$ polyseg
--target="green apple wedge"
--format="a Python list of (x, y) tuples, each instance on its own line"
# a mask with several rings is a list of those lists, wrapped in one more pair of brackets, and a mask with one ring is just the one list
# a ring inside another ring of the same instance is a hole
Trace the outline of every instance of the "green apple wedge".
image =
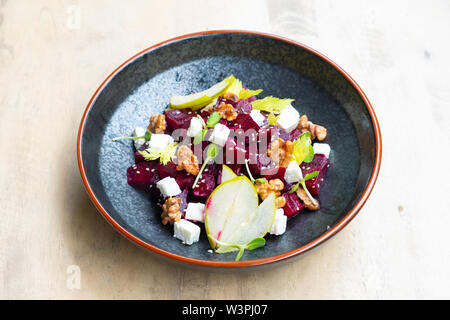
[(243, 176), (238, 176), (219, 185), (212, 193), (207, 201), (205, 212), (205, 227), (211, 247), (216, 250), (217, 253), (221, 253), (239, 250), (239, 246), (243, 247), (256, 238), (260, 238), (264, 237), (271, 227), (275, 217), (275, 194), (271, 195), (258, 206), (258, 196), (255, 187), (247, 177)]
[(220, 82), (207, 89), (203, 91), (184, 96), (172, 96), (170, 100), (170, 109), (177, 109), (190, 108), (193, 110), (198, 110), (207, 105), (213, 100), (221, 95), (226, 92), (226, 91), (233, 82), (235, 77), (231, 76), (226, 78)]
[(238, 176), (233, 172), (233, 170), (226, 165), (223, 165), (222, 168), (221, 183), (223, 183), (236, 177)]

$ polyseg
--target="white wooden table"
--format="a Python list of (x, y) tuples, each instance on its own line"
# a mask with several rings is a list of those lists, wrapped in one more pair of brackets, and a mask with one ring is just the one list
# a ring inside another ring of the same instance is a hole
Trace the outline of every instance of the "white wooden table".
[[(0, 0), (0, 269), (0, 298), (77, 298), (242, 299), (329, 298), (450, 298), (450, 254), (449, 245), (450, 209), (450, 173), (447, 162), (450, 157), (450, 58), (450, 2), (443, 1), (257, 1), (229, 0), (225, 6), (222, 1), (88, 1)], [(327, 55), (353, 76), (369, 97), (379, 118), (383, 139), (383, 160), (379, 178), (372, 195), (359, 215), (338, 235), (324, 245), (292, 263), (247, 274), (200, 271), (168, 264), (129, 242), (110, 227), (92, 205), (81, 183), (76, 162), (75, 144), (78, 126), (83, 111), (94, 90), (115, 67), (138, 51), (167, 38), (195, 31), (233, 28), (275, 33), (304, 43)], [(67, 272), (76, 272), (78, 267), (81, 274), (80, 289)]]

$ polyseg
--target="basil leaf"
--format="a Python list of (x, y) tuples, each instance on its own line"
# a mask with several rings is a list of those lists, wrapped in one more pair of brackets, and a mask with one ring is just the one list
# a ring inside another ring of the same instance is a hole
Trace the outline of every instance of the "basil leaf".
[(249, 250), (253, 250), (260, 247), (264, 246), (266, 242), (264, 238), (256, 238), (254, 239), (246, 245), (246, 248)]
[(219, 113), (215, 111), (208, 117), (206, 124), (209, 128), (212, 128), (219, 122), (221, 118)]

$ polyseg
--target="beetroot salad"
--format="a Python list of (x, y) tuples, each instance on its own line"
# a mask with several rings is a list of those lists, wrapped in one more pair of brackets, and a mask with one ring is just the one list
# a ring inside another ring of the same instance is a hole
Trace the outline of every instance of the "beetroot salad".
[(313, 122), (305, 115), (301, 115), (292, 105), (296, 100), (269, 96), (257, 99), (263, 89), (251, 90), (243, 86), (240, 80), (232, 75), (204, 91), (184, 96), (173, 96), (170, 100), (169, 108), (161, 114), (152, 114), (147, 128), (137, 127), (131, 137), (116, 137), (113, 141), (125, 139), (133, 140), (135, 149), (135, 164), (127, 169), (127, 180), (129, 185), (147, 192), (161, 207), (161, 224), (173, 227), (174, 236), (188, 246), (199, 241), (200, 232), (205, 232), (214, 253), (237, 252), (236, 261), (241, 258), (245, 250), (253, 250), (266, 244), (264, 237), (267, 233), (279, 236), (285, 232), (288, 220), (303, 211), (317, 211), (320, 206), (318, 198), (328, 165), (330, 146), (322, 141), (328, 136), (326, 128)]

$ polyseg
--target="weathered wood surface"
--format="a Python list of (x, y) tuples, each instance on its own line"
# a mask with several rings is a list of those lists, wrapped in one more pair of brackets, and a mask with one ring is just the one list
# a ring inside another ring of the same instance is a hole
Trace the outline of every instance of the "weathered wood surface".
[[(196, 298), (274, 299), (301, 298), (450, 298), (450, 252), (449, 248), (450, 204), (450, 175), (447, 162), (450, 157), (450, 87), (448, 79), (450, 68), (450, 3), (446, 1), (241, 1), (180, 1), (50, 1), (0, 0), (0, 298), (157, 298), (161, 299)], [(322, 52), (343, 67), (365, 90), (379, 118), (383, 137), (383, 161), (379, 179), (372, 196), (353, 222), (329, 242), (298, 260), (273, 268), (245, 273), (226, 273), (202, 271), (172, 265), (135, 246), (113, 230), (96, 211), (83, 188), (76, 163), (75, 147), (77, 130), (82, 113), (94, 90), (117, 65), (140, 50), (165, 39), (190, 32), (227, 28), (247, 29), (274, 33), (300, 41)], [(72, 265), (80, 266), (81, 289), (67, 287), (67, 268)]]

